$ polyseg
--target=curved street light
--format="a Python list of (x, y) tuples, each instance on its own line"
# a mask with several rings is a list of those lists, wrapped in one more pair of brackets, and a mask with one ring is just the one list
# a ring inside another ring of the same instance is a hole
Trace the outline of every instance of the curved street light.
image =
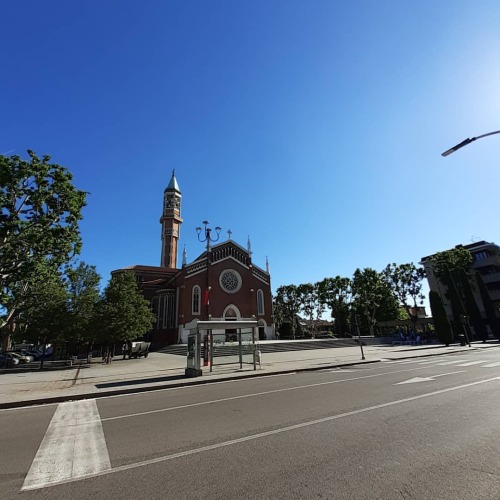
[(445, 157), (451, 154), (461, 148), (479, 139), (489, 136), (497, 134), (500, 134), (500, 130), (481, 135), (476, 137), (470, 138), (468, 138), (451, 148), (441, 154), (441, 156)]
[[(212, 230), (209, 226), (209, 221), (206, 220), (202, 222), (205, 228), (197, 227), (196, 229), (198, 240), (203, 243), (206, 243), (206, 276), (207, 280), (206, 289), (202, 296), (204, 304), (206, 307), (206, 320), (211, 321), (210, 308), (210, 276), (211, 254), (211, 246), (210, 244), (219, 240), (221, 229), (219, 226), (215, 227), (216, 236), (212, 236)], [(212, 357), (212, 331), (210, 328), (204, 338), (204, 350), (203, 354), (204, 362), (204, 366), (210, 365), (210, 371), (212, 371), (212, 365), (211, 361)]]
[[(207, 276), (207, 287), (203, 295), (203, 298), (207, 309), (206, 312), (206, 319), (210, 320), (209, 302), (210, 282), (209, 271), (211, 260), (211, 244), (219, 240), (221, 229), (219, 226), (215, 227), (216, 236), (212, 236), (212, 229), (208, 227), (209, 223), (207, 220), (203, 221), (204, 228), (198, 227), (196, 229), (198, 240), (203, 243), (207, 242), (206, 243)], [(203, 233), (203, 237), (201, 236)]]

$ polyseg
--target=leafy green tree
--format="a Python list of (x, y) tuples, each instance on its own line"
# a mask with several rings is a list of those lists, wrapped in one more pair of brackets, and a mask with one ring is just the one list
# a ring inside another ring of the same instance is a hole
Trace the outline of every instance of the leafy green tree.
[(22, 310), (27, 290), (34, 278), (34, 273), (42, 261), (49, 257), (55, 269), (67, 262), (80, 251), (81, 243), (78, 224), (82, 217), (82, 209), (85, 205), (86, 193), (76, 189), (72, 182), (72, 175), (67, 168), (50, 163), (50, 156), (38, 157), (34, 152), (28, 150), (29, 160), (25, 161), (18, 156), (0, 156), (0, 327), (4, 332), (11, 330), (17, 315)]
[(432, 314), (435, 332), (440, 342), (444, 343), (447, 347), (453, 340), (453, 336), (450, 324), (449, 323), (443, 303), (441, 298), (437, 292), (431, 291), (429, 294), (429, 301)]
[(300, 311), (301, 303), (296, 285), (285, 285), (278, 288), (276, 292), (275, 302), (278, 308), (282, 311), (283, 323), (289, 322), (291, 326), (291, 335), (293, 339), (295, 339), (296, 333), (296, 317)]
[(352, 297), (351, 292), (351, 278), (337, 276), (333, 278), (326, 278), (319, 283), (319, 295), (320, 301), (331, 311), (331, 316), (335, 321), (335, 331), (338, 336), (343, 336), (349, 320), (350, 310), (350, 305)]
[[(20, 329), (18, 335), (22, 335), (22, 340), (28, 341), (45, 348), (47, 344), (60, 342), (65, 340), (70, 323), (68, 308), (68, 292), (61, 272), (50, 261), (46, 260), (39, 263), (26, 291), (26, 296), (22, 314), (18, 317)], [(41, 367), (43, 369), (43, 357)]]
[(305, 316), (309, 320), (311, 327), (311, 336), (315, 336), (317, 320), (320, 320), (324, 310), (324, 303), (320, 299), (320, 294), (319, 283), (305, 283), (307, 284), (302, 284), (297, 287), (297, 293), (299, 297), (300, 307)]
[(468, 313), (465, 306), (465, 291), (463, 287), (463, 274), (468, 272), (472, 259), (471, 253), (466, 249), (462, 247), (458, 247), (453, 249), (437, 253), (430, 259), (436, 276), (446, 287), (446, 296), (450, 301), (456, 333), (461, 333), (463, 326), (463, 318), (467, 317)]
[(476, 281), (478, 285), (478, 289), (481, 296), (482, 301), (484, 310), (486, 315), (486, 318), (491, 330), (491, 332), (496, 338), (500, 338), (500, 318), (496, 315), (494, 307), (482, 277), (480, 273), (476, 271)]
[(430, 259), (435, 273), (438, 278), (446, 278), (451, 273), (461, 270), (467, 270), (472, 262), (472, 255), (468, 250), (462, 247), (458, 247), (453, 249), (437, 253)]
[(423, 268), (417, 267), (412, 263), (398, 265), (395, 263), (388, 264), (384, 271), (387, 281), (391, 287), (399, 302), (404, 307), (413, 325), (415, 331), (418, 320), (418, 306), (423, 304), (424, 296), (422, 292), (423, 280), (425, 277), (425, 272)]
[(398, 315), (397, 319), (403, 321), (411, 320), (410, 319), (410, 317), (405, 307), (399, 307), (398, 311)]
[(279, 296), (273, 296), (273, 319), (274, 325), (276, 332), (280, 331), (285, 320), (286, 312), (284, 306)]
[(472, 333), (470, 326), (474, 328), (475, 337), (479, 340), (486, 341), (488, 335), (487, 334), (486, 325), (478, 306), (473, 292), (472, 283), (472, 277), (464, 271), (461, 271), (459, 275), (459, 282), (461, 291), (463, 295), (464, 304), (467, 316), (466, 317), (466, 327), (468, 328), (469, 338), (472, 338)]
[(377, 321), (386, 321), (398, 318), (398, 302), (387, 281), (384, 273), (379, 273), (371, 268), (366, 268), (362, 270), (357, 268), (352, 278), (353, 310), (356, 314), (363, 315), (371, 335), (374, 335), (374, 327)]
[(100, 277), (96, 270), (95, 266), (88, 265), (81, 261), (76, 267), (67, 269), (66, 274), (66, 281), (69, 297), (69, 302), (68, 307), (71, 321), (68, 331), (68, 336), (78, 344), (87, 343), (89, 350), (96, 333), (95, 322), (97, 313), (97, 309), (100, 298)]
[(144, 298), (137, 285), (134, 275), (129, 272), (124, 271), (113, 274), (106, 288), (98, 309), (98, 322), (99, 332), (98, 339), (110, 350), (111, 346), (118, 342), (137, 339), (149, 331), (156, 318), (150, 310), (149, 301)]

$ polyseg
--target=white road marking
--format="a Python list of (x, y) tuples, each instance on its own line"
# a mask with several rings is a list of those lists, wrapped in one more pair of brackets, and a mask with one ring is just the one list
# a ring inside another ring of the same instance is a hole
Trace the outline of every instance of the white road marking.
[(432, 381), (436, 379), (434, 378), (460, 373), (464, 373), (465, 371), (464, 370), (442, 374), (435, 375), (427, 377), (417, 377), (404, 381), (394, 384), (392, 385), (398, 385), (412, 383), (422, 382), (427, 381)]
[(357, 370), (342, 369), (336, 368), (332, 368), (334, 369), (319, 370), (323, 373), (337, 373), (342, 374), (355, 372)]
[(60, 403), (53, 416), (21, 489), (22, 491), (41, 488), (76, 478), (91, 476), (103, 471), (112, 469), (95, 399), (81, 401)]
[(483, 366), (483, 368), (491, 368), (495, 367), (500, 366), (500, 362), (494, 362), (496, 363), (491, 363)]
[(282, 428), (250, 435), (240, 438), (180, 452), (126, 465), (76, 478), (72, 478), (53, 483), (50, 485), (69, 483), (88, 478), (103, 476), (114, 473), (122, 472), (142, 467), (156, 464), (180, 458), (210, 451), (255, 440), (280, 434), (348, 417), (418, 400), (478, 385), (500, 380), (500, 376), (492, 378), (461, 385), (389, 402), (322, 418), (284, 427)]
[(461, 364), (458, 364), (455, 366), (460, 367), (466, 367), (483, 363), (485, 362), (485, 360), (482, 360), (478, 361), (474, 361)]
[(441, 362), (437, 363), (436, 366), (443, 366), (455, 364), (465, 362), (463, 361), (467, 361), (463, 359), (459, 359), (457, 360)]
[(126, 418), (137, 417), (158, 413), (172, 411), (206, 405), (247, 398), (260, 396), (309, 388), (335, 384), (346, 382), (353, 381), (401, 373), (423, 369), (426, 367), (416, 367), (418, 368), (413, 368), (356, 377), (331, 381), (321, 382), (292, 387), (284, 388), (234, 396), (212, 400), (186, 404), (167, 408), (163, 408), (130, 414), (120, 415), (100, 419), (101, 422)]
[(393, 361), (392, 364), (411, 364), (426, 363), (430, 362), (426, 359), (420, 360), (415, 359), (411, 359), (409, 360), (405, 360)]

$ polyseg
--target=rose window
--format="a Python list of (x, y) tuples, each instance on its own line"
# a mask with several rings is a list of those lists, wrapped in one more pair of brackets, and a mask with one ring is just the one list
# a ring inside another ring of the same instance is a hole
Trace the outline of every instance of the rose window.
[(241, 287), (241, 279), (240, 274), (233, 270), (227, 270), (222, 272), (219, 279), (220, 284), (223, 290), (229, 293), (234, 293), (238, 291)]

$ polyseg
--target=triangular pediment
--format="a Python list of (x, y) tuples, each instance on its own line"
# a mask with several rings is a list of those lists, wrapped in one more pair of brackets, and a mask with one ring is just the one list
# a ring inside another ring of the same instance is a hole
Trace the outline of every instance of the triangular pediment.
[[(241, 261), (241, 262), (245, 261), (245, 265), (248, 265), (250, 261), (250, 255), (248, 250), (238, 244), (233, 240), (227, 240), (227, 241), (217, 244), (211, 246), (212, 262), (219, 260), (226, 257), (231, 256), (237, 260)], [(194, 262), (201, 260), (205, 260), (207, 252), (205, 250)]]

